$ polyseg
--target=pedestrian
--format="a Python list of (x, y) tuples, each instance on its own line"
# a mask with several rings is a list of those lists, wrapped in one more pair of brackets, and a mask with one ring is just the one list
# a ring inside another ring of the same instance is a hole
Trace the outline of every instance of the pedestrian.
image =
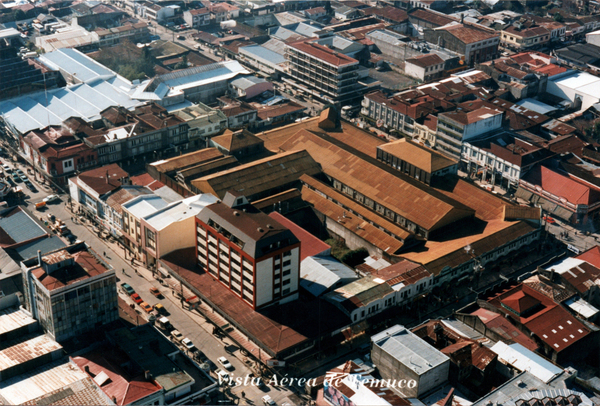
[(106, 252), (103, 252), (103, 256), (106, 257)]
[(125, 270), (123, 267), (122, 272), (124, 274), (125, 274)]
[(242, 390), (241, 395), (244, 399), (245, 397), (245, 392), (243, 391)]

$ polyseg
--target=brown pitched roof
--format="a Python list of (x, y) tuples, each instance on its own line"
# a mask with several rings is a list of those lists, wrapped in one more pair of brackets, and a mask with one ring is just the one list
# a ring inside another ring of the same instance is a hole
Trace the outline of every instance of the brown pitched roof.
[(311, 132), (305, 130), (301, 130), (281, 146), (281, 150), (288, 151), (307, 150), (315, 160), (321, 164), (325, 173), (367, 197), (397, 213), (412, 222), (427, 230), (433, 230), (474, 214), (474, 210), (412, 179), (404, 178), (399, 174), (394, 176), (385, 169), (367, 161)]
[(116, 164), (111, 164), (105, 166), (81, 173), (78, 177), (78, 181), (83, 183), (92, 189), (101, 196), (116, 189), (121, 186), (120, 178), (125, 178), (130, 175)]
[(406, 62), (408, 62), (421, 67), (427, 67), (444, 63), (444, 60), (436, 54), (426, 54), (424, 55), (420, 55), (416, 57), (407, 59)]
[(422, 20), (430, 23), (436, 26), (442, 26), (456, 21), (456, 19), (450, 17), (436, 12), (420, 8), (417, 9), (410, 12), (410, 17)]
[(261, 145), (265, 142), (250, 132), (246, 130), (240, 130), (234, 132), (228, 129), (222, 135), (212, 138), (211, 141), (225, 149), (230, 152), (257, 145), (259, 144)]
[(379, 149), (405, 161), (426, 172), (431, 173), (457, 164), (457, 162), (431, 149), (424, 146), (405, 139), (400, 139), (400, 140), (392, 142), (379, 146)]
[(499, 38), (499, 33), (494, 33), (486, 31), (482, 29), (478, 29), (471, 26), (460, 24), (456, 24), (443, 28), (443, 29), (451, 34), (463, 43), (468, 44), (491, 39), (495, 38)]

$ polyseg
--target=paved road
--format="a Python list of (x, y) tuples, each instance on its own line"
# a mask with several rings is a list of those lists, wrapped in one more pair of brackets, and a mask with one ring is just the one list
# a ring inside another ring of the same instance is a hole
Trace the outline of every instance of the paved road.
[[(126, 282), (132, 286), (145, 302), (154, 305), (161, 302), (168, 312), (167, 316), (175, 328), (188, 338), (219, 368), (217, 361), (218, 357), (225, 356), (230, 361), (234, 368), (229, 373), (235, 377), (248, 375), (253, 371), (243, 361), (244, 357), (236, 350), (231, 354), (226, 351), (224, 347), (235, 348), (227, 339), (222, 340), (212, 335), (212, 325), (204, 320), (198, 313), (182, 309), (179, 299), (175, 298), (169, 289), (161, 285), (154, 279), (149, 271), (140, 267), (138, 262), (133, 268), (129, 261), (124, 259), (124, 250), (98, 237), (91, 229), (89, 225), (84, 226), (79, 219), (73, 219), (73, 215), (66, 207), (67, 195), (61, 195), (62, 202), (49, 205), (44, 214), (51, 213), (63, 220), (80, 240), (84, 241), (101, 255), (106, 254), (106, 259), (115, 269), (119, 279), (118, 284)], [(287, 389), (267, 387), (264, 391), (254, 386), (239, 386), (232, 389), (232, 394), (239, 397), (243, 390), (248, 399), (256, 404), (262, 403), (260, 398), (267, 393), (279, 404), (295, 399), (294, 405), (300, 400)], [(154, 297), (148, 290), (152, 287), (157, 287), (163, 294), (163, 298), (159, 299)], [(134, 303), (131, 299), (119, 289), (119, 295), (128, 303)], [(136, 309), (142, 317), (148, 317), (136, 304)], [(137, 274), (134, 269), (138, 270)]]

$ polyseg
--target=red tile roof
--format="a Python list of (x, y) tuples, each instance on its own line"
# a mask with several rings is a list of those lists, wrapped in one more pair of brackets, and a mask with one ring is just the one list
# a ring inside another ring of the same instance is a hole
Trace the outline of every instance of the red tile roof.
[(427, 67), (444, 63), (444, 60), (436, 54), (426, 54), (411, 58), (405, 61), (421, 67)]
[(486, 107), (481, 107), (481, 108), (468, 112), (461, 111), (457, 111), (447, 112), (440, 114), (453, 120), (461, 124), (466, 125), (474, 123), (502, 113), (496, 110)]
[(145, 186), (146, 187), (153, 191), (165, 186), (161, 181), (155, 180), (149, 173), (144, 173), (144, 174), (136, 176), (131, 177), (130, 179), (133, 185)]
[[(197, 261), (194, 247), (185, 249), (177, 250), (163, 257), (160, 261), (172, 270), (176, 272), (194, 288), (201, 295), (203, 300), (217, 307), (225, 314), (239, 325), (245, 334), (251, 337), (262, 346), (268, 348), (275, 356), (292, 348), (312, 341), (318, 334), (339, 329), (349, 323), (347, 317), (338, 309), (326, 301), (301, 295), (300, 299), (292, 302), (264, 309), (259, 312), (253, 310), (231, 291), (197, 266)], [(328, 318), (320, 318), (318, 314), (328, 314)]]
[(410, 12), (410, 18), (422, 20), (431, 23), (436, 26), (442, 26), (456, 21), (456, 19), (450, 17), (436, 12), (420, 8)]
[(81, 173), (77, 178), (100, 195), (110, 192), (121, 186), (120, 179), (130, 175), (122, 169), (116, 164), (112, 164)]
[(341, 53), (334, 51), (325, 46), (306, 40), (286, 44), (290, 47), (319, 59), (329, 64), (339, 67), (354, 64), (358, 64), (358, 61)]
[(525, 294), (523, 291), (519, 291), (508, 297), (504, 298), (501, 302), (503, 304), (519, 314), (522, 314), (535, 307), (540, 304), (540, 301), (530, 296)]
[(268, 215), (274, 219), (292, 232), (301, 243), (300, 253), (300, 261), (301, 261), (308, 257), (317, 255), (331, 249), (331, 246), (327, 244), (285, 217), (277, 212), (273, 212)]
[[(488, 297), (486, 301), (497, 308), (503, 313), (507, 313), (528, 330), (549, 346), (553, 351), (558, 352), (562, 351), (590, 333), (589, 329), (586, 327), (567, 311), (548, 297), (524, 284), (521, 283), (511, 288), (499, 292), (493, 293)], [(521, 291), (528, 296), (539, 301), (541, 305), (536, 311), (532, 309), (533, 313), (527, 314), (526, 312), (526, 317), (520, 317), (511, 312), (507, 312), (500, 304), (506, 299)]]
[(570, 203), (577, 205), (590, 205), (600, 200), (600, 189), (594, 187), (590, 184), (580, 181), (565, 174), (559, 173), (544, 166), (538, 165), (522, 178), (527, 182), (534, 185), (539, 186), (545, 191), (557, 196), (565, 199)]
[(153, 380), (146, 380), (142, 374), (132, 377), (128, 371), (121, 369), (120, 365), (130, 361), (126, 355), (111, 347), (106, 347), (88, 352), (80, 356), (72, 358), (73, 362), (83, 371), (89, 368), (88, 374), (93, 378), (103, 372), (110, 378), (104, 384), (100, 385), (100, 389), (108, 396), (112, 399), (116, 399), (116, 406), (128, 405), (147, 397), (162, 390), (161, 386)]
[[(82, 251), (66, 254), (73, 257), (74, 261), (73, 265), (68, 266), (55, 270), (49, 274), (45, 271), (43, 267), (38, 267), (31, 272), (40, 282), (44, 287), (50, 291), (64, 287), (88, 278), (100, 275), (110, 270), (101, 263), (96, 256), (87, 250), (81, 250)], [(46, 258), (52, 261), (57, 260), (55, 255), (65, 255), (66, 249), (52, 254), (47, 254), (43, 258), (47, 263)]]
[(456, 25), (451, 25), (444, 28), (443, 29), (451, 34), (463, 43), (468, 44), (474, 43), (495, 38), (499, 38), (499, 33), (494, 33), (486, 31), (482, 29), (478, 29), (473, 27), (461, 24), (454, 24)]
[(366, 8), (361, 10), (362, 13), (367, 16), (371, 15), (375, 15), (385, 20), (389, 20), (395, 22), (400, 23), (408, 20), (408, 15), (405, 11), (395, 7), (390, 6), (386, 6), (381, 8), (373, 7)]
[(479, 308), (478, 310), (472, 313), (472, 315), (478, 316), (486, 326), (489, 329), (500, 335), (506, 340), (521, 344), (526, 348), (532, 351), (536, 351), (539, 347), (532, 339), (518, 329), (506, 319), (499, 314), (483, 308)]
[(599, 247), (598, 245), (593, 247), (576, 257), (574, 258), (579, 259), (585, 261), (596, 267), (596, 268), (600, 268), (600, 245)]

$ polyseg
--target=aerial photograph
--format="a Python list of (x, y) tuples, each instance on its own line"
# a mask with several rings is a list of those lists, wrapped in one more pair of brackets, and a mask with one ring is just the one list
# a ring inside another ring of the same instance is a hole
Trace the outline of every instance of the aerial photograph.
[(59, 406), (234, 405), (263, 406), (600, 406), (600, 0), (0, 0), (0, 405)]

